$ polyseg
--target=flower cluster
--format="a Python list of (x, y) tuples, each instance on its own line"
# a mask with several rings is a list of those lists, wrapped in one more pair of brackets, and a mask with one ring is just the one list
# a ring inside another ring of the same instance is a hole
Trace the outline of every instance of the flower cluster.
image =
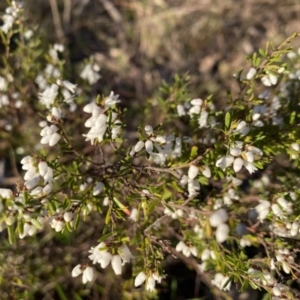
[(102, 268), (105, 268), (111, 263), (112, 268), (116, 275), (118, 275), (122, 274), (122, 267), (125, 263), (129, 263), (130, 261), (133, 257), (129, 249), (126, 244), (123, 244), (117, 248), (115, 254), (112, 254), (107, 247), (106, 243), (102, 242), (101, 243), (96, 246), (97, 247), (92, 247), (90, 251), (89, 249), (90, 256), (89, 254), (89, 259), (93, 261), (93, 264), (98, 263), (99, 263)]
[(94, 102), (87, 104), (83, 109), (84, 112), (92, 114), (92, 115), (85, 123), (85, 127), (90, 128), (89, 132), (82, 135), (86, 137), (86, 141), (91, 141), (91, 144), (94, 145), (98, 142), (98, 144), (102, 142), (107, 131), (109, 128), (111, 132), (111, 138), (114, 140), (120, 133), (121, 128), (122, 124), (118, 118), (118, 114), (111, 110), (109, 112), (111, 113), (110, 116), (108, 110), (112, 107), (118, 103), (120, 104), (119, 95), (115, 95), (112, 91), (109, 96), (104, 100), (104, 106), (98, 105)]
[(139, 152), (143, 149), (145, 149), (149, 156), (148, 160), (157, 164), (163, 166), (165, 165), (166, 161), (172, 158), (174, 159), (180, 157), (182, 152), (182, 139), (178, 137), (177, 138), (173, 135), (164, 136), (160, 135), (154, 135), (152, 126), (148, 125), (144, 127), (147, 135), (147, 140), (143, 141), (143, 140), (138, 141), (136, 145), (131, 149), (130, 154), (132, 156)]
[(6, 35), (13, 26), (20, 14), (21, 5), (16, 1), (12, 1), (10, 6), (6, 8), (5, 13), (2, 17), (3, 23), (4, 24), (0, 26), (0, 28)]
[(257, 169), (253, 161), (260, 159), (263, 153), (260, 149), (251, 145), (244, 145), (243, 142), (237, 142), (233, 145), (230, 145), (229, 150), (230, 155), (223, 156), (216, 161), (216, 166), (220, 168), (224, 171), (229, 166), (233, 165), (233, 169), (236, 173), (240, 171), (244, 166), (250, 174), (254, 173)]
[(162, 275), (161, 277), (158, 272), (150, 272), (146, 274), (145, 272), (141, 271), (136, 277), (134, 282), (134, 286), (137, 287), (141, 285), (146, 281), (146, 290), (150, 291), (154, 291), (155, 289), (156, 282), (160, 283), (162, 279)]

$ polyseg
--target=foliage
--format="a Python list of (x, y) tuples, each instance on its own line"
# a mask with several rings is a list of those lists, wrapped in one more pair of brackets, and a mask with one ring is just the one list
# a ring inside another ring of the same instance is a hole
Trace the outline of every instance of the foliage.
[[(299, 35), (294, 34), (277, 47), (270, 44), (247, 58), (250, 68), (237, 72), (234, 76), (239, 88), (237, 93), (228, 92), (228, 100), (223, 110), (216, 109), (212, 95), (204, 99), (192, 97), (189, 88), (189, 76), (176, 76), (172, 84), (164, 82), (157, 97), (140, 106), (138, 112), (139, 127), (135, 129), (129, 107), (125, 109), (119, 96), (112, 93), (93, 98), (93, 86), (99, 79), (100, 68), (92, 55), (77, 71), (76, 84), (71, 83), (66, 68), (67, 57), (63, 44), (53, 44), (45, 51), (37, 30), (24, 16), (22, 7), (14, 1), (2, 17), (4, 23), (0, 32), (4, 49), (0, 81), (0, 115), (5, 125), (0, 133), (3, 151), (9, 151), (14, 158), (13, 172), (19, 177), (19, 169), (25, 170), (15, 188), (0, 188), (1, 204), (1, 227), (11, 245), (4, 241), (2, 247), (9, 260), (2, 254), (1, 282), (2, 298), (34, 298), (54, 293), (60, 299), (82, 299), (96, 293), (112, 299), (115, 292), (128, 299), (157, 299), (157, 292), (168, 278), (163, 265), (170, 254), (181, 260), (198, 274), (201, 281), (213, 295), (229, 299), (228, 291), (236, 284), (242, 291), (249, 286), (262, 291), (272, 299), (297, 299), (297, 287), (299, 241), (299, 163), (300, 139), (298, 127), (300, 115), (299, 106), (300, 52), (293, 52), (291, 44)], [(103, 274), (120, 283), (116, 289), (104, 279)], [(82, 275), (83, 286), (79, 285), (79, 280), (70, 278)], [(160, 120), (152, 118), (156, 111), (160, 111)], [(65, 286), (74, 286), (67, 295)], [(134, 288), (145, 284), (145, 290)], [(56, 259), (44, 259), (49, 254)], [(108, 270), (109, 264), (116, 276)]]

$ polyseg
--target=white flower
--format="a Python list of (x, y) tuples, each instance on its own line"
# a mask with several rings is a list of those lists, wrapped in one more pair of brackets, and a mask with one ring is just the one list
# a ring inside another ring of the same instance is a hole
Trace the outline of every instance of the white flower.
[(191, 165), (188, 171), (188, 178), (192, 180), (196, 178), (195, 177), (198, 175), (199, 169), (199, 168), (193, 165)]
[(122, 272), (122, 265), (123, 265), (127, 262), (129, 262), (132, 257), (131, 253), (127, 246), (123, 244), (119, 247), (118, 252), (121, 254), (116, 255), (112, 255), (111, 253), (106, 250), (106, 243), (102, 242), (99, 244), (94, 248), (92, 247), (90, 251), (88, 252), (92, 254), (88, 256), (93, 262), (93, 264), (98, 263), (100, 264), (102, 268), (106, 268), (109, 264), (111, 261), (112, 267), (116, 275), (120, 275)]
[(39, 177), (35, 177), (25, 182), (24, 184), (27, 189), (30, 190), (36, 187), (38, 184), (40, 180), (40, 178)]
[(299, 230), (299, 223), (297, 222), (293, 222), (291, 227), (291, 231), (290, 232), (291, 236), (296, 236), (298, 234)]
[(191, 99), (191, 104), (195, 106), (195, 105), (202, 106), (203, 102), (203, 100), (199, 98), (197, 98), (192, 100)]
[(93, 191), (93, 195), (96, 196), (100, 194), (104, 188), (105, 187), (103, 183), (102, 182), (98, 182), (94, 188)]
[(46, 162), (44, 161), (42, 161), (38, 164), (39, 174), (43, 177), (47, 174), (48, 170), (48, 166)]
[(201, 166), (200, 169), (201, 172), (205, 177), (210, 178), (211, 176), (211, 171), (209, 167), (210, 166), (205, 165), (203, 166)]
[(53, 107), (51, 113), (51, 114), (56, 120), (60, 120), (61, 118), (62, 112), (61, 114), (61, 109), (56, 107)]
[(80, 77), (83, 79), (88, 81), (90, 85), (92, 85), (96, 83), (101, 77), (98, 73), (100, 69), (100, 67), (96, 64), (87, 64), (84, 68), (82, 72), (80, 73)]
[(144, 148), (145, 143), (142, 141), (137, 141), (139, 142), (135, 145), (134, 150), (135, 152), (139, 152), (140, 150)]
[(83, 273), (82, 281), (84, 285), (85, 284), (90, 281), (90, 282), (93, 281), (94, 277), (94, 273), (93, 268), (89, 266), (85, 267), (84, 267), (80, 264), (73, 268), (72, 273), (72, 277), (76, 277)]
[(58, 94), (58, 85), (54, 84), (50, 85), (52, 86), (46, 88), (44, 92), (40, 93), (39, 98), (41, 103), (47, 107), (49, 110), (50, 106), (54, 103), (54, 101)]
[(181, 241), (177, 244), (176, 249), (176, 251), (181, 252), (187, 257), (190, 257), (192, 253), (193, 255), (193, 256), (197, 257), (198, 253), (197, 249), (196, 247), (191, 245), (189, 246), (188, 246), (182, 241)]
[(73, 213), (71, 212), (65, 212), (63, 216), (63, 217), (65, 221), (66, 222), (70, 222), (73, 218)]
[(227, 211), (224, 209), (219, 209), (212, 214), (209, 219), (211, 227), (217, 227), (221, 224), (226, 222), (227, 221), (229, 216), (228, 215)]
[(153, 133), (153, 129), (152, 126), (148, 125), (145, 126), (145, 131), (148, 136), (152, 134)]
[(153, 142), (151, 140), (147, 140), (145, 143), (145, 148), (146, 150), (150, 155), (153, 151)]
[(92, 267), (86, 267), (84, 271), (83, 270), (83, 275), (82, 280), (83, 284), (86, 284), (89, 280), (90, 282), (93, 281), (94, 276), (94, 272)]
[(7, 81), (4, 77), (0, 76), (0, 91), (6, 91), (7, 89)]
[(226, 155), (228, 156), (224, 156), (217, 160), (216, 165), (216, 166), (221, 168), (223, 171), (234, 162), (234, 157), (230, 155)]
[(230, 230), (228, 225), (221, 223), (223, 224), (219, 224), (216, 230), (216, 238), (217, 242), (222, 243), (225, 241), (226, 241), (227, 238)]
[(146, 280), (146, 290), (150, 291), (154, 291), (155, 289), (155, 287), (156, 281), (160, 283), (162, 278), (158, 273), (146, 274), (142, 271), (136, 276), (135, 281), (134, 283), (135, 287), (139, 286), (145, 282)]
[(120, 255), (113, 255), (111, 260), (111, 264), (114, 271), (116, 275), (120, 275), (122, 272), (122, 261)]
[[(231, 286), (231, 281), (229, 281), (229, 277), (225, 276), (224, 275), (220, 273), (216, 273), (214, 279), (211, 281), (213, 285), (217, 286), (220, 289), (225, 291), (229, 291)], [(227, 282), (227, 286), (226, 284)]]
[(52, 228), (55, 229), (56, 232), (59, 232), (63, 230), (65, 226), (65, 222), (63, 220), (55, 218), (52, 218), (50, 222), (49, 223)]
[(12, 190), (4, 188), (0, 188), (0, 197), (4, 199), (9, 199), (13, 197), (13, 194)]
[(137, 221), (138, 217), (138, 210), (135, 208), (134, 207), (131, 211), (129, 218), (130, 219), (135, 222)]
[(186, 113), (185, 109), (183, 105), (179, 104), (178, 106), (177, 104), (177, 112), (180, 117), (186, 115)]
[(176, 209), (178, 210), (173, 211), (166, 207), (164, 211), (164, 214), (172, 217), (172, 219), (177, 219), (178, 217), (182, 217), (183, 215), (183, 211), (180, 209)]
[(261, 80), (264, 85), (270, 87), (268, 86), (276, 85), (278, 80), (277, 76), (274, 75), (270, 73), (266, 75), (261, 78)]
[(202, 253), (201, 256), (201, 260), (204, 261), (208, 260), (210, 257), (210, 250), (209, 249), (205, 249)]
[(79, 264), (73, 268), (72, 273), (72, 277), (76, 277), (80, 275), (81, 273), (82, 275), (83, 270), (81, 269), (83, 269), (81, 265)]
[(208, 121), (208, 113), (209, 112), (205, 111), (202, 110), (200, 114), (200, 116), (198, 120), (199, 128), (203, 128), (207, 127)]
[(124, 263), (128, 263), (131, 261), (129, 260), (135, 257), (131, 254), (131, 253), (127, 245), (126, 244), (122, 244), (118, 249), (118, 252), (122, 260), (122, 265), (126, 264)]
[(33, 35), (34, 34), (32, 30), (28, 29), (30, 30), (26, 30), (24, 33), (24, 38), (27, 40), (29, 40)]
[(292, 143), (291, 146), (292, 149), (298, 152), (300, 151), (300, 145), (297, 143)]
[(261, 221), (262, 221), (266, 218), (269, 213), (271, 204), (270, 203), (269, 201), (265, 200), (260, 200), (260, 204), (255, 207), (256, 212), (257, 210), (258, 215), (258, 219)]
[(60, 129), (55, 125), (51, 125), (50, 127), (48, 126), (44, 127), (42, 130), (40, 134), (42, 136), (41, 143), (42, 144), (49, 144), (49, 146), (54, 146), (60, 140), (61, 136), (57, 131)]
[(192, 179), (188, 179), (188, 187), (189, 197), (192, 197), (197, 195), (200, 189), (200, 184), (196, 179), (190, 180)]
[(241, 136), (245, 136), (249, 133), (250, 129), (245, 121), (242, 121), (238, 123), (237, 127), (233, 132), (240, 134)]
[(111, 106), (121, 102), (121, 100), (117, 98), (119, 98), (119, 96), (117, 93), (116, 96), (112, 90), (110, 94), (106, 99), (105, 102), (105, 108), (109, 108)]
[(154, 291), (155, 289), (155, 280), (152, 276), (147, 278), (146, 286), (146, 290), (150, 291)]
[(137, 287), (143, 284), (145, 281), (147, 277), (146, 275), (143, 271), (139, 273), (136, 277), (134, 282), (134, 286)]
[(255, 68), (250, 68), (250, 69), (247, 74), (246, 77), (247, 81), (248, 80), (254, 79), (252, 78), (256, 75), (257, 71)]
[(63, 81), (59, 79), (56, 81), (57, 85), (62, 86), (64, 87), (72, 93), (74, 94), (75, 92), (75, 90), (77, 86), (74, 84), (66, 80)]
[(28, 235), (31, 236), (35, 234), (36, 232), (36, 227), (34, 225), (27, 223), (25, 223), (23, 227), (23, 233), (19, 234), (20, 239), (22, 239)]

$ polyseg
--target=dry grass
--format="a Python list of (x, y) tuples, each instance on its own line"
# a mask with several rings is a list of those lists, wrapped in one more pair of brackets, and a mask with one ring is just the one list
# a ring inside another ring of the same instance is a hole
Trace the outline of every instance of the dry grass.
[(28, 6), (31, 17), (40, 24), (42, 29), (47, 31), (47, 38), (59, 40), (69, 45), (72, 64), (96, 52), (98, 61), (102, 66), (103, 79), (99, 83), (99, 91), (113, 89), (127, 99), (143, 100), (152, 95), (162, 80), (170, 81), (175, 73), (190, 73), (196, 96), (205, 96), (211, 93), (217, 93), (230, 87), (230, 78), (233, 72), (247, 66), (245, 62), (245, 54), (251, 54), (270, 40), (277, 44), (299, 29), (300, 21), (300, 3), (296, 0), (271, 0), (267, 1), (253, 0), (238, 1), (232, 0), (190, 0), (186, 1), (176, 0), (153, 0), (149, 1), (131, 0), (95, 0), (91, 1), (67, 0), (62, 1), (52, 0), (48, 3), (57, 2), (59, 13), (48, 14), (52, 10), (46, 1), (38, 2), (31, 0), (32, 4)]

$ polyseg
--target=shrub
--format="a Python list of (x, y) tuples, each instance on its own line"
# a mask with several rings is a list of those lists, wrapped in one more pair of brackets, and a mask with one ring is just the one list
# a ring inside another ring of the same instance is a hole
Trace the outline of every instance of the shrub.
[[(197, 273), (213, 294), (228, 297), (226, 293), (236, 285), (243, 290), (249, 286), (263, 291), (272, 299), (295, 299), (297, 295), (299, 216), (299, 156), (300, 150), (299, 111), (300, 50), (293, 52), (291, 43), (299, 34), (294, 34), (277, 47), (270, 44), (247, 58), (249, 67), (236, 73), (234, 77), (239, 87), (238, 94), (228, 93), (227, 101), (222, 109), (215, 107), (213, 95), (203, 98), (194, 98), (188, 88), (189, 78), (176, 76), (172, 84), (163, 83), (156, 100), (140, 106), (137, 115), (133, 115), (114, 92), (94, 98), (92, 87), (98, 81), (100, 68), (91, 57), (78, 67), (76, 84), (69, 82), (65, 64), (64, 46), (59, 44), (52, 45), (45, 51), (39, 41), (39, 33), (24, 17), (20, 5), (13, 1), (2, 17), (1, 36), (4, 49), (0, 82), (0, 113), (4, 129), (0, 132), (4, 149), (17, 158), (12, 170), (17, 176), (21, 168), (25, 172), (15, 188), (0, 188), (1, 229), (7, 231), (9, 242), (25, 249), (23, 253), (5, 244), (4, 248), (10, 257), (19, 258), (2, 263), (5, 272), (11, 268), (16, 271), (2, 278), (2, 286), (16, 285), (19, 289), (13, 294), (4, 296), (32, 297), (38, 291), (48, 274), (52, 274), (56, 292), (61, 298), (65, 297), (60, 284), (77, 280), (64, 278), (82, 276), (82, 283), (91, 289), (94, 284), (102, 285), (101, 273), (110, 265), (117, 276), (126, 273), (126, 266), (131, 265), (133, 269), (129, 287), (124, 284), (123, 289), (135, 297), (136, 287), (144, 284), (147, 291), (153, 292), (158, 284), (163, 285), (167, 275), (162, 267), (167, 255), (171, 255), (181, 260)], [(48, 261), (49, 266), (44, 266), (46, 253), (58, 256), (56, 261)], [(53, 238), (53, 243), (46, 252), (42, 245)], [(84, 290), (72, 294), (83, 298), (88, 293)], [(35, 257), (35, 262), (26, 262), (22, 268), (20, 262)], [(160, 111), (160, 121), (155, 116), (155, 111)], [(155, 293), (147, 293), (145, 297), (155, 297)], [(33, 253), (37, 248), (42, 253)], [(41, 293), (47, 293), (45, 286)]]

